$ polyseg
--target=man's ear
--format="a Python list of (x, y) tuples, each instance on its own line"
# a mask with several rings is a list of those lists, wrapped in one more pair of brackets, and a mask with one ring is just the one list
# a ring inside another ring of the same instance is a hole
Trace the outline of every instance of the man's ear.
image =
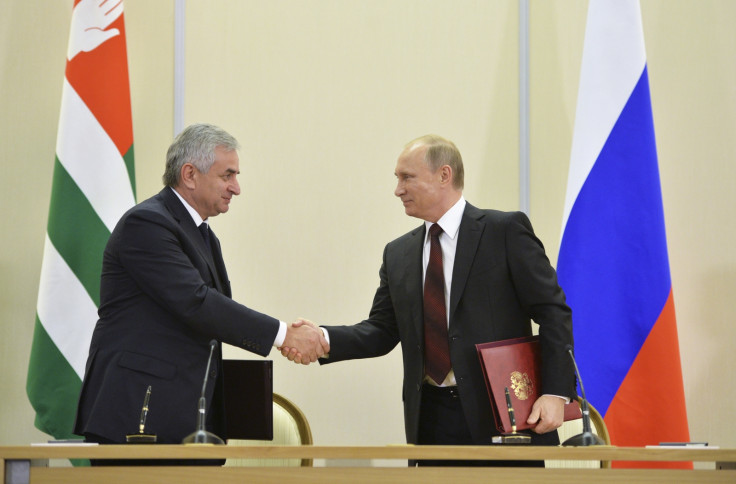
[(196, 176), (196, 170), (194, 166), (190, 163), (185, 163), (181, 168), (180, 177), (180, 181), (182, 185), (190, 189), (194, 189), (196, 186), (195, 178)]
[(444, 165), (439, 169), (440, 171), (440, 181), (443, 185), (446, 184), (451, 184), (453, 176), (452, 169), (449, 165)]

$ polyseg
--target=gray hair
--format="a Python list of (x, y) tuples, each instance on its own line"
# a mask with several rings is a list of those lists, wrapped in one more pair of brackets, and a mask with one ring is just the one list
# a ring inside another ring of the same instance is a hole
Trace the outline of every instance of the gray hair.
[(462, 190), (464, 186), (464, 171), (462, 157), (456, 145), (451, 141), (437, 135), (430, 134), (418, 138), (408, 143), (405, 147), (405, 152), (416, 146), (423, 146), (427, 148), (425, 155), (424, 161), (434, 173), (442, 166), (447, 165), (452, 169), (453, 177), (453, 186), (455, 189)]
[(216, 147), (220, 147), (226, 151), (231, 151), (239, 149), (239, 144), (233, 136), (216, 126), (208, 124), (194, 124), (184, 129), (175, 139), (167, 151), (165, 171), (163, 177), (164, 186), (174, 187), (179, 184), (182, 166), (187, 163), (191, 163), (202, 173), (206, 174), (214, 163)]

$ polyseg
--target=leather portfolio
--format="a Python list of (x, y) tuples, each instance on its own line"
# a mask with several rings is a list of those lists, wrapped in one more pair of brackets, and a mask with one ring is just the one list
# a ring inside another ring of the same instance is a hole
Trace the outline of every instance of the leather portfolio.
[(273, 440), (273, 360), (237, 360), (223, 359), (224, 396), (226, 427), (228, 439), (253, 440)]
[[(541, 389), (541, 350), (538, 336), (525, 337), (480, 344), (476, 345), (490, 400), (497, 429), (502, 433), (512, 432), (505, 391), (508, 388), (515, 417), (517, 431), (531, 428), (527, 421), (534, 403), (540, 395)], [(581, 418), (582, 414), (577, 400), (565, 405), (564, 421)]]

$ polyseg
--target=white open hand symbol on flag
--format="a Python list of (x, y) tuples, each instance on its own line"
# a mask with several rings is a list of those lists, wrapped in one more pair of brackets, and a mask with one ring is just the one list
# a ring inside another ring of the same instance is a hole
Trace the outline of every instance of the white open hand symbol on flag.
[(106, 41), (120, 34), (119, 30), (115, 28), (108, 30), (104, 30), (123, 13), (123, 0), (81, 0), (74, 9), (72, 15), (70, 38), (67, 57), (70, 62), (79, 52), (90, 52)]

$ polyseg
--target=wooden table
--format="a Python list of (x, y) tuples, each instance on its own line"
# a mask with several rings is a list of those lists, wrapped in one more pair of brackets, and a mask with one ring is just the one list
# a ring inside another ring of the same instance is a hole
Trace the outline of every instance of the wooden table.
[[(256, 446), (252, 447), (192, 445), (115, 445), (96, 446), (74, 445), (51, 445), (47, 446), (0, 446), (0, 474), (5, 484), (36, 483), (84, 483), (125, 484), (133, 482), (155, 482), (165, 484), (181, 484), (190, 482), (237, 483), (249, 482), (282, 484), (286, 482), (313, 483), (348, 483), (352, 484), (399, 483), (453, 484), (485, 482), (546, 483), (594, 482), (659, 483), (736, 483), (736, 449), (682, 448), (636, 448), (605, 446), (591, 447), (477, 446)], [(370, 459), (401, 459), (566, 460), (686, 461), (724, 463), (722, 470), (492, 468), (324, 467), (55, 467), (35, 466), (34, 462), (69, 458), (74, 459), (222, 459), (226, 458), (333, 459), (350, 461)]]

